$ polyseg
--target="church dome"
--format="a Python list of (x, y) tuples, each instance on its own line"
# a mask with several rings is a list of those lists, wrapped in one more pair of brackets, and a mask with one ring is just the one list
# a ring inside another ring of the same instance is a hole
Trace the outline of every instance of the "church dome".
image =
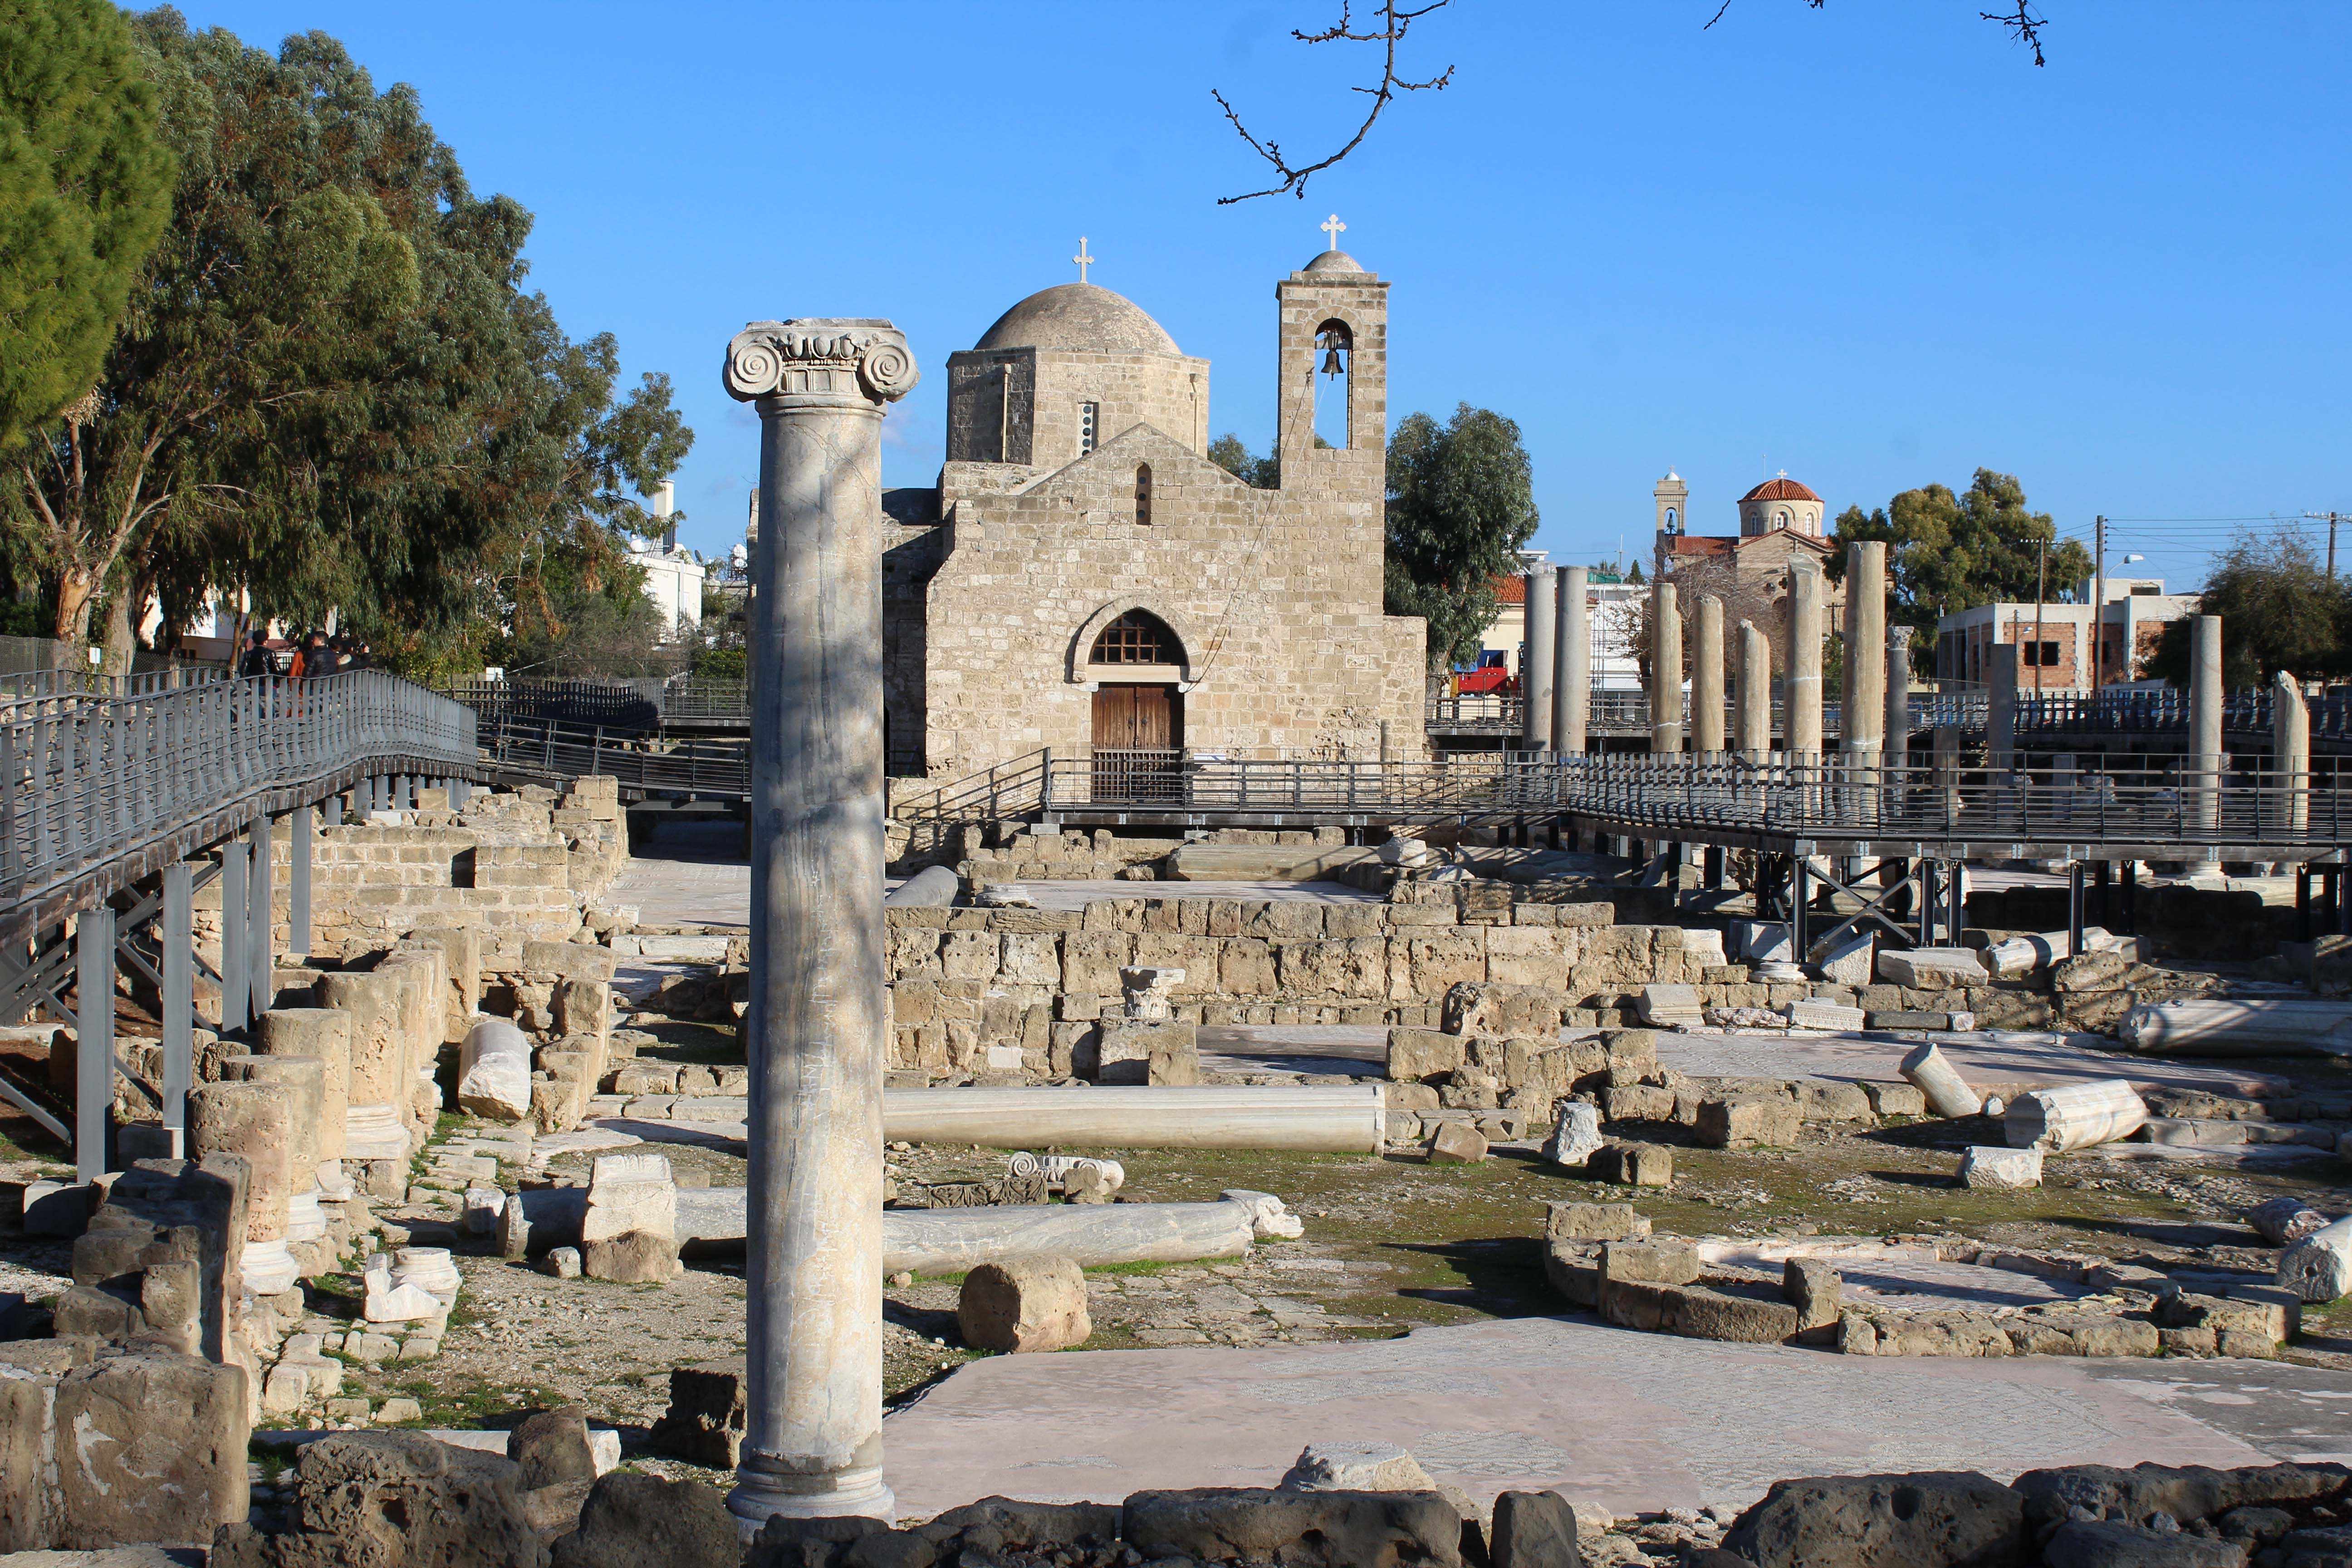
[(1363, 275), (1369, 270), (1345, 251), (1331, 249), (1324, 252), (1308, 263), (1305, 270), (1309, 273), (1326, 274), (1338, 273)]
[(1090, 283), (1081, 282), (1053, 286), (1029, 296), (1006, 311), (976, 343), (974, 353), (1022, 348), (1111, 353), (1148, 353), (1176, 355), (1181, 352), (1167, 332), (1144, 310), (1118, 293)]
[(1743, 502), (1757, 501), (1794, 500), (1820, 502), (1822, 499), (1801, 482), (1790, 479), (1784, 475), (1764, 481), (1738, 499)]

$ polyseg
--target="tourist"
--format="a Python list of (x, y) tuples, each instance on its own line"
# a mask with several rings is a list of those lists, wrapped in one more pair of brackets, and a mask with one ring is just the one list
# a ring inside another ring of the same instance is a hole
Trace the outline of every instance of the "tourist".
[(264, 677), (274, 673), (264, 631), (257, 629), (248, 632), (247, 646), (237, 665), (236, 675), (240, 678)]

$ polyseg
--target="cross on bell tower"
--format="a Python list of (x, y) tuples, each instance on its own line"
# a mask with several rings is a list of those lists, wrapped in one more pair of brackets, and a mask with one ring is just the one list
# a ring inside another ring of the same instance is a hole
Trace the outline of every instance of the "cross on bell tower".
[(1088, 281), (1087, 269), (1091, 263), (1097, 259), (1088, 255), (1087, 238), (1082, 235), (1079, 253), (1070, 259), (1080, 268), (1081, 283)]
[(1337, 239), (1338, 234), (1344, 231), (1348, 226), (1339, 220), (1335, 213), (1330, 215), (1323, 224), (1318, 226), (1327, 236), (1327, 249), (1337, 251), (1338, 247)]

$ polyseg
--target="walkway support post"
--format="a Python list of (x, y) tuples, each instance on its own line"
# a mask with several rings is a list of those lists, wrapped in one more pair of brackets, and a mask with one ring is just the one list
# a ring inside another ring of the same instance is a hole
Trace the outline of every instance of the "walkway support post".
[(107, 1172), (107, 1141), (113, 1089), (116, 919), (112, 908), (102, 905), (81, 912), (77, 921), (75, 944), (77, 973), (76, 1106), (74, 1149), (78, 1182), (87, 1187)]
[(1684, 732), (1682, 704), (1683, 657), (1682, 624), (1675, 584), (1662, 579), (1653, 586), (1651, 712), (1651, 748), (1654, 757), (1676, 756), (1682, 750)]
[(1801, 767), (1818, 763), (1822, 748), (1822, 578), (1818, 569), (1807, 563), (1792, 563), (1789, 569), (1787, 677), (1784, 688), (1785, 747), (1791, 763)]
[(1713, 595), (1701, 595), (1696, 601), (1690, 717), (1693, 750), (1705, 760), (1717, 760), (1725, 749), (1726, 715), (1723, 602)]
[(1521, 656), (1521, 689), (1523, 714), (1523, 742), (1528, 750), (1548, 750), (1551, 741), (1554, 670), (1555, 612), (1554, 571), (1540, 567), (1523, 574), (1523, 645)]
[(2308, 709), (2299, 684), (2292, 675), (2282, 669), (2273, 679), (2273, 760), (2276, 786), (2279, 792), (2276, 822), (2299, 833), (2308, 825), (2310, 750)]
[(251, 972), (247, 947), (250, 923), (247, 914), (249, 852), (241, 836), (225, 840), (220, 847), (221, 869), (218, 880), (221, 913), (219, 1031), (226, 1035), (243, 1029), (247, 1024)]
[(1551, 742), (1555, 753), (1581, 754), (1586, 749), (1591, 676), (1591, 658), (1586, 566), (1558, 567), (1555, 587), (1554, 677)]
[(2222, 750), (2222, 628), (2221, 616), (2201, 615), (2193, 618), (2190, 705), (2191, 826), (2210, 833), (2220, 826), (2221, 781), (2227, 762)]
[(162, 873), (162, 906), (156, 935), (161, 954), (162, 1120), (171, 1143), (171, 1158), (185, 1158), (186, 1097), (193, 1087), (194, 970), (193, 867), (181, 860), (165, 867)]
[(289, 822), (289, 938), (288, 952), (297, 959), (306, 959), (311, 952), (312, 933), (311, 896), (311, 866), (317, 823), (317, 809), (308, 805), (295, 808)]
[(918, 373), (902, 334), (887, 321), (857, 319), (751, 323), (729, 343), (723, 375), (729, 395), (756, 405), (761, 422), (760, 521), (751, 619), (751, 929), (749, 1057), (746, 1430), (730, 1507), (747, 1541), (771, 1517), (891, 1516), (894, 1500), (882, 1471), (882, 1082), (885, 1057), (883, 879), (884, 767), (879, 431), (885, 405), (912, 389)]
[(1770, 652), (1767, 635), (1751, 622), (1742, 619), (1738, 630), (1738, 711), (1736, 746), (1745, 760), (1760, 767), (1769, 761), (1771, 736), (1769, 700)]
[(250, 828), (252, 867), (246, 915), (248, 922), (247, 956), (250, 966), (249, 1016), (256, 1018), (275, 1005), (273, 940), (273, 856), (271, 825), (265, 812), (255, 816)]

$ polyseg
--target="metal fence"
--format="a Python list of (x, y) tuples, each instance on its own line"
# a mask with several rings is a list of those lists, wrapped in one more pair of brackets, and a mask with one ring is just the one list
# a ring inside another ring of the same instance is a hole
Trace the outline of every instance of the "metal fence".
[(499, 714), (485, 714), (478, 730), (479, 748), (489, 760), (508, 769), (554, 778), (602, 775), (617, 778), (625, 789), (648, 795), (748, 798), (750, 787), (749, 745), (740, 741), (681, 741), (635, 730), (570, 724)]
[[(1430, 698), (1426, 707), (1426, 724), (1432, 729), (1516, 736), (1523, 731), (1524, 700), (1517, 695), (1476, 694), (1467, 696)], [(1651, 727), (1650, 698), (1645, 691), (1612, 688), (1591, 689), (1587, 700), (1588, 733), (1597, 736), (1646, 736)], [(1948, 725), (1981, 731), (1986, 724), (1987, 697), (1982, 690), (1914, 693), (1908, 699), (1910, 727), (1915, 732)], [(1823, 733), (1842, 734), (1842, 705), (1835, 700), (1822, 704)], [(1784, 704), (1776, 698), (1770, 704), (1770, 724), (1775, 733), (1783, 732)], [(1726, 700), (1726, 734), (1735, 730), (1738, 715), (1736, 698)], [(2020, 699), (2021, 727), (2023, 723), (2024, 700)]]
[(478, 713), (485, 723), (533, 722), (605, 727), (615, 730), (653, 731), (660, 726), (661, 706), (635, 685), (588, 679), (556, 679), (457, 682), (445, 689), (446, 695)]
[(113, 692), (62, 693), (0, 707), (0, 907), (142, 848), (252, 795), (320, 781), (373, 757), (468, 766), (478, 762), (474, 713), (447, 698), (381, 671), (362, 671), (310, 679), (268, 677)]

